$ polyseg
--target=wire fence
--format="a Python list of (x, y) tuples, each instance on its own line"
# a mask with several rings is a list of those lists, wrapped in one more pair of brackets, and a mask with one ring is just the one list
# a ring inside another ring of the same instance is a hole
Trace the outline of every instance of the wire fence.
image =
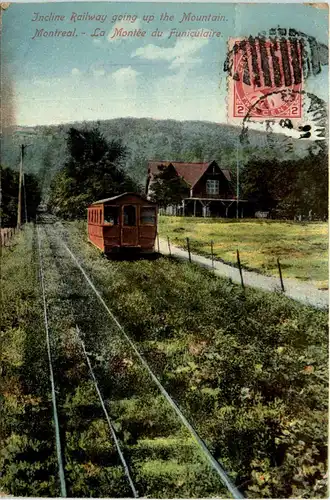
[[(179, 248), (181, 252), (187, 252), (187, 258), (191, 264), (194, 262), (194, 257), (200, 255), (209, 259), (210, 259), (210, 266), (214, 272), (216, 269), (216, 261), (221, 262), (229, 266), (238, 268), (240, 276), (240, 280), (243, 290), (245, 287), (243, 272), (243, 268), (241, 263), (240, 253), (238, 247), (236, 250), (236, 263), (232, 262), (224, 262), (220, 259), (217, 259), (214, 252), (214, 242), (212, 239), (209, 244), (209, 252), (208, 256), (204, 251), (203, 254), (193, 253), (191, 251), (191, 240), (187, 236), (185, 244), (176, 245), (171, 242), (168, 235), (166, 239), (166, 244), (168, 251), (168, 255), (171, 257), (175, 257), (175, 247)], [(281, 291), (285, 293), (285, 289), (280, 259), (278, 257), (276, 263), (277, 265)], [(161, 253), (161, 247), (159, 238), (159, 234), (157, 232), (157, 247), (158, 253)], [(246, 271), (249, 272), (248, 268)]]

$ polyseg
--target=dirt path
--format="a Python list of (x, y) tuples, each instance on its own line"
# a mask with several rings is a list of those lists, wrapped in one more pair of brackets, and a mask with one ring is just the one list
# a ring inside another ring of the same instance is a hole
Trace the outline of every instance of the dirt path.
[[(284, 278), (285, 295), (299, 302), (319, 308), (327, 308), (329, 303), (329, 292), (326, 290), (320, 290), (311, 284), (301, 282), (297, 280), (289, 278)], [(281, 292), (280, 278), (266, 276), (252, 271), (243, 270), (243, 279), (245, 285), (261, 289), (272, 292)], [(237, 283), (241, 283), (241, 278), (238, 268), (223, 263), (219, 261), (214, 261), (214, 271), (216, 275), (226, 277)], [(212, 259), (191, 253), (191, 257), (193, 262), (212, 270)], [(185, 260), (189, 259), (187, 251), (175, 246), (171, 242), (171, 252), (172, 256)], [(169, 255), (169, 250), (167, 241), (160, 239), (160, 254)]]

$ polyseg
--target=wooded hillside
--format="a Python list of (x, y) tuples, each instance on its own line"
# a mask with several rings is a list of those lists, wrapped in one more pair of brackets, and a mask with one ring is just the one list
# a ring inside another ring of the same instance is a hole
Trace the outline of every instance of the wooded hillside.
[[(74, 124), (74, 128), (91, 129), (97, 125), (107, 141), (118, 140), (128, 149), (124, 167), (134, 180), (144, 185), (147, 171), (147, 161), (151, 159), (186, 161), (204, 161), (215, 159), (224, 168), (236, 169), (236, 151), (239, 140), (240, 128), (227, 125), (208, 122), (164, 120), (124, 118), (95, 122), (78, 122)], [(26, 171), (39, 174), (46, 192), (54, 175), (65, 163), (67, 154), (66, 145), (67, 134), (72, 124), (52, 126), (18, 127), (10, 137), (4, 137), (2, 151), (2, 164), (14, 168), (18, 168), (19, 160), (19, 145), (23, 142), (27, 141), (32, 144), (28, 151), (25, 161)], [(289, 160), (303, 157), (307, 152), (308, 143), (290, 138), (292, 146), (288, 151), (288, 140), (284, 135), (276, 134), (268, 134), (251, 130), (248, 135), (249, 143), (239, 155), (241, 165), (246, 164), (251, 156), (257, 154), (258, 157), (268, 159), (276, 158)]]

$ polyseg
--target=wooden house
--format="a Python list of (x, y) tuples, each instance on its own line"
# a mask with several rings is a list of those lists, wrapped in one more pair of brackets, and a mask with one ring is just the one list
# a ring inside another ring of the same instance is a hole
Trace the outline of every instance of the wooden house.
[[(233, 184), (230, 170), (226, 169), (221, 169), (216, 161), (206, 162), (185, 162), (157, 161), (153, 160), (148, 162), (148, 171), (146, 191), (148, 199), (152, 194), (152, 185), (156, 175), (160, 174), (159, 166), (165, 166), (173, 171), (173, 175), (178, 175), (184, 180), (187, 186), (187, 190), (180, 206), (170, 206), (165, 209), (165, 213), (169, 215), (190, 215), (197, 216), (234, 217), (236, 213), (237, 203), (236, 188)], [(243, 218), (245, 200), (239, 199), (239, 216)]]

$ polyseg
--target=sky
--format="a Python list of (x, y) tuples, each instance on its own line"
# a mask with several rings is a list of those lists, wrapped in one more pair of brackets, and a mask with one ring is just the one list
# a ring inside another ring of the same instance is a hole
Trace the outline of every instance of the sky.
[[(328, 28), (327, 11), (300, 4), (152, 3), (64, 2), (60, 3), (11, 4), (3, 16), (1, 56), (5, 62), (5, 79), (8, 75), (13, 86), (15, 117), (17, 124), (26, 126), (63, 123), (86, 120), (99, 120), (123, 117), (150, 117), (155, 119), (204, 120), (220, 123), (227, 123), (227, 76), (223, 69), (229, 37), (247, 37), (275, 27), (294, 28), (314, 37), (321, 43), (328, 44)], [(328, 67), (323, 67), (322, 73), (307, 80), (305, 88), (327, 101), (328, 91)], [(222, 33), (218, 38), (186, 38), (169, 36), (173, 28), (179, 31), (211, 30)], [(54, 37), (36, 36), (40, 29), (69, 31), (76, 30), (74, 37)], [(116, 29), (147, 31), (145, 37), (112, 38)], [(218, 16), (216, 21), (181, 21), (183, 14)], [(52, 15), (65, 16), (63, 21), (39, 20), (40, 16)], [(78, 20), (78, 16), (105, 16), (99, 20)], [(164, 11), (175, 19), (160, 22), (159, 18)], [(157, 28), (164, 33), (162, 37), (150, 36)], [(134, 21), (125, 19), (128, 15), (133, 16)], [(97, 28), (100, 36), (92, 36)], [(117, 16), (124, 16), (124, 20), (119, 20)]]

